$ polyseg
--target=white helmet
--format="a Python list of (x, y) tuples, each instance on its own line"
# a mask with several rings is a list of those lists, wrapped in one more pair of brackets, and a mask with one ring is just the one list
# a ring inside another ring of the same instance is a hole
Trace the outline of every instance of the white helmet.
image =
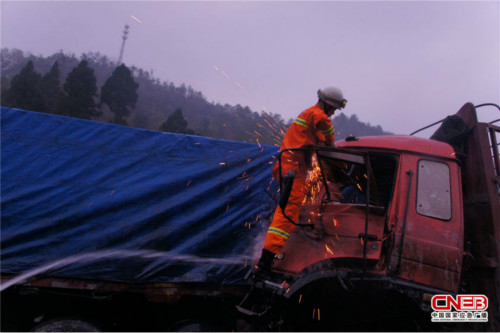
[(347, 100), (343, 98), (343, 94), (342, 94), (341, 90), (335, 87), (325, 87), (327, 88), (317, 90), (318, 95), (319, 99), (328, 104), (332, 106), (337, 108), (342, 109), (346, 106), (347, 102)]

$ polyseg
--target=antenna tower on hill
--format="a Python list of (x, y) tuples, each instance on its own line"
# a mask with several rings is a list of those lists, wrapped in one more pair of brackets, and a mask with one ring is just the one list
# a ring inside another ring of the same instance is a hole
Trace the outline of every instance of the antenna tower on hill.
[(127, 24), (125, 24), (122, 37), (122, 43), (120, 53), (118, 60), (118, 64), (119, 66), (122, 62), (124, 51), (125, 43), (128, 37), (129, 31), (130, 26)]

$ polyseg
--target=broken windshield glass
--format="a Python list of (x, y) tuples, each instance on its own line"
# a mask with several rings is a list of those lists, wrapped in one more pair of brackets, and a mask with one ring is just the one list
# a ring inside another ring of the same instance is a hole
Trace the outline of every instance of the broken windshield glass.
[(324, 180), (327, 186), (327, 194), (330, 200), (342, 203), (349, 203), (366, 204), (366, 186), (367, 174), (365, 161), (362, 155), (349, 154), (341, 152), (326, 151), (322, 151), (318, 153), (318, 161), (324, 176)]
[[(369, 199), (371, 205), (388, 207), (392, 197), (397, 167), (397, 157), (391, 155), (374, 153), (366, 154), (361, 152), (356, 153), (334, 150), (318, 150), (317, 155), (316, 168), (314, 168), (310, 175), (310, 182), (308, 194), (309, 202), (313, 202), (318, 200), (326, 200), (332, 202), (354, 204), (366, 204), (367, 198), (367, 185), (368, 176), (370, 179), (370, 194)], [(368, 158), (370, 163), (366, 162)]]

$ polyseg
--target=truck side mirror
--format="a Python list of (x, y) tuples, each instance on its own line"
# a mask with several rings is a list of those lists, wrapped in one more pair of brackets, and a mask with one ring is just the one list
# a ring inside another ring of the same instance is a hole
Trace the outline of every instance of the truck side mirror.
[(294, 170), (290, 170), (282, 180), (283, 184), (282, 191), (279, 202), (279, 205), (283, 211), (284, 211), (288, 201), (293, 185), (294, 179), (296, 175), (295, 171)]

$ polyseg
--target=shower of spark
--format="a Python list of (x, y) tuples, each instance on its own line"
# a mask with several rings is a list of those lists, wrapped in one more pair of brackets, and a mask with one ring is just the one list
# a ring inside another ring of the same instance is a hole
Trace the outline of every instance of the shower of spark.
[(231, 80), (231, 79), (228, 74), (223, 71), (222, 69), (215, 65), (212, 66), (214, 69), (215, 70), (223, 75), (226, 79)]
[(136, 17), (132, 15), (129, 16), (134, 20), (139, 23), (142, 23), (142, 21)]

